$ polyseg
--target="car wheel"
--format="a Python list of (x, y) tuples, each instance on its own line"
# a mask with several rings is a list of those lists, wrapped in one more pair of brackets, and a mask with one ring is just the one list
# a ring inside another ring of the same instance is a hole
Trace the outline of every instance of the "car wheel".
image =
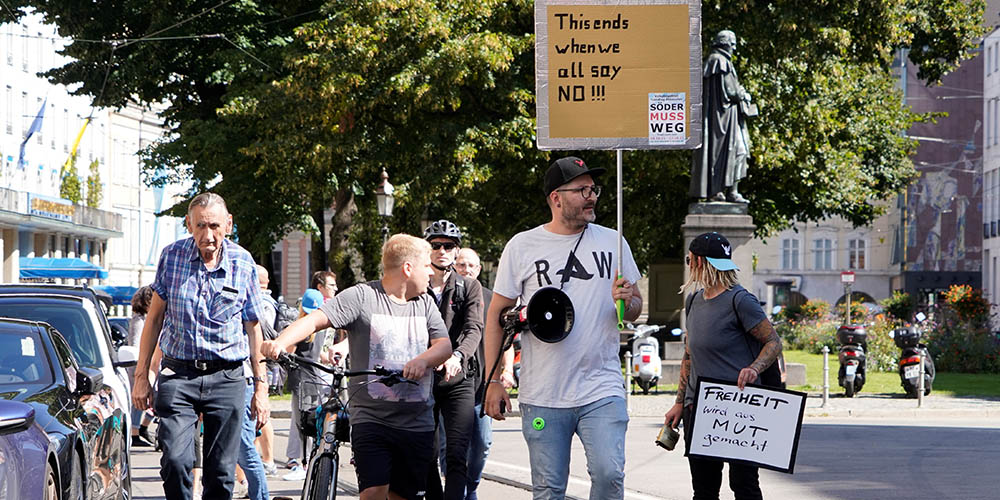
[(130, 458), (123, 442), (121, 454), (122, 474), (121, 473), (120, 490), (118, 496), (119, 500), (128, 500), (132, 498), (131, 483), (131, 467)]
[(45, 500), (59, 500), (58, 485), (58, 479), (50, 463), (46, 460), (46, 480), (44, 485), (43, 498)]

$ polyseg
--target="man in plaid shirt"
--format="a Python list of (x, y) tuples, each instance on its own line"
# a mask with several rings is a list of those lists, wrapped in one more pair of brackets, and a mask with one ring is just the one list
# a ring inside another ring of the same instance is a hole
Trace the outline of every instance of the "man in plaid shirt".
[[(215, 193), (204, 193), (194, 197), (189, 206), (186, 223), (192, 237), (174, 242), (163, 249), (152, 288), (154, 293), (143, 331), (132, 402), (141, 411), (153, 405), (160, 419), (159, 436), (162, 446), (161, 471), (166, 499), (190, 499), (193, 485), (191, 471), (194, 461), (194, 433), (199, 413), (204, 417), (204, 498), (231, 499), (244, 410), (247, 381), (243, 366), (244, 359), (251, 358), (255, 390), (251, 407), (259, 428), (268, 420), (267, 385), (260, 356), (261, 332), (258, 322), (261, 307), (256, 266), (250, 254), (225, 236), (232, 231), (232, 219), (222, 198)], [(151, 357), (158, 344), (163, 353), (156, 398), (152, 396), (148, 374)]]

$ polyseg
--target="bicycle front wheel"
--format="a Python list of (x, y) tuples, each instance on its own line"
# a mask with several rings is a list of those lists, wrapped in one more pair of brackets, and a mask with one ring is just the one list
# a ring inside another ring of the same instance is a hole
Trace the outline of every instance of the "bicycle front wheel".
[(329, 455), (321, 455), (314, 461), (310, 477), (307, 500), (334, 500), (336, 497), (336, 489), (338, 470), (338, 464), (336, 459)]

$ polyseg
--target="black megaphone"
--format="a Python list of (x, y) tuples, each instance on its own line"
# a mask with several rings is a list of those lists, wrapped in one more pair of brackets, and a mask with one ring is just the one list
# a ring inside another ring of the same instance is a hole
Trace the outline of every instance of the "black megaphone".
[(536, 291), (528, 302), (526, 318), (528, 328), (536, 338), (547, 343), (554, 343), (559, 342), (566, 338), (573, 328), (575, 315), (574, 307), (568, 295), (558, 288), (552, 287), (545, 287)]

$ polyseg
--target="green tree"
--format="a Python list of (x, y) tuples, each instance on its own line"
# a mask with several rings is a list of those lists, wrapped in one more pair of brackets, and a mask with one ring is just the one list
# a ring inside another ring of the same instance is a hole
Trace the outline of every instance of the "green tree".
[(87, 187), (86, 194), (86, 206), (93, 208), (99, 208), (101, 202), (103, 198), (103, 187), (100, 176), (99, 169), (99, 162), (95, 159), (89, 166), (89, 174), (86, 180)]
[[(224, 32), (225, 38), (118, 44), (105, 86), (103, 72), (112, 48), (98, 44), (72, 43), (65, 52), (80, 61), (47, 73), (57, 83), (82, 83), (79, 93), (102, 96), (101, 105), (120, 105), (133, 95), (144, 101), (168, 100), (172, 139), (147, 151), (150, 181), (194, 180), (195, 191), (222, 173), (223, 180), (214, 189), (228, 198), (244, 243), (259, 254), (289, 230), (319, 227), (323, 208), (336, 206), (329, 261), (347, 282), (374, 274), (380, 237), (372, 192), (384, 167), (399, 188), (393, 230), (416, 231), (419, 218), (453, 218), (468, 230), (472, 246), (495, 258), (509, 236), (548, 218), (540, 192), (542, 172), (553, 158), (572, 152), (542, 153), (534, 146), (534, 2), (524, 1), (349, 0), (329, 3), (292, 2), (264, 6), (249, 2), (225, 3), (177, 27), (169, 27), (212, 6), (213, 2), (173, 1), (170, 9), (146, 4), (110, 9), (101, 1), (81, 5), (70, 0), (21, 1), (45, 12), (65, 36), (92, 39)], [(903, 188), (915, 175), (909, 157), (917, 144), (899, 133), (926, 116), (911, 114), (895, 87), (890, 66), (899, 49), (906, 48), (927, 81), (934, 82), (968, 56), (983, 32), (983, 0), (891, 0), (883, 2), (810, 0), (704, 2), (702, 39), (707, 43), (721, 28), (736, 31), (740, 45), (736, 62), (743, 83), (760, 104), (761, 116), (750, 124), (754, 140), (749, 177), (742, 185), (761, 236), (795, 223), (841, 216), (861, 226), (879, 215), (879, 201)], [(681, 226), (686, 210), (690, 152), (628, 152), (625, 163), (625, 229), (640, 265), (681, 252)], [(614, 194), (601, 200), (599, 222), (614, 226)], [(613, 152), (579, 152), (592, 165), (613, 166)], [(615, 176), (608, 174), (602, 183), (613, 186)]]
[(60, 192), (60, 197), (71, 201), (75, 204), (79, 204), (82, 198), (81, 185), (78, 169), (76, 164), (77, 156), (75, 153), (70, 160), (68, 168), (64, 167), (61, 173)]

